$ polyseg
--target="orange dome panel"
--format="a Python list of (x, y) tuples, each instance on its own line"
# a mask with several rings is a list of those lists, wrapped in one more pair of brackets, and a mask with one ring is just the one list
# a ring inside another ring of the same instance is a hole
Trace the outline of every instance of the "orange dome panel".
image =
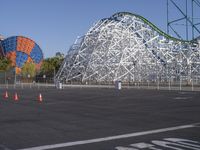
[(30, 54), (32, 50), (35, 45), (34, 41), (31, 40), (27, 38), (23, 37), (19, 37), (21, 36), (17, 37), (17, 51), (20, 51), (25, 53), (29, 55), (30, 55)]
[(11, 60), (11, 65), (14, 66), (16, 65), (16, 53), (17, 52), (13, 51), (8, 53), (7, 52), (6, 57)]
[(33, 62), (32, 58), (30, 57), (28, 57), (27, 62), (29, 63)]

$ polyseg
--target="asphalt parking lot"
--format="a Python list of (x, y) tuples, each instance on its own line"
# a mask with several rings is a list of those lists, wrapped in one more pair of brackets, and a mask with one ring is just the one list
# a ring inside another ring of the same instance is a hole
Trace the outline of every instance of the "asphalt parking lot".
[[(0, 149), (9, 150), (21, 149), (34, 150), (46, 149), (81, 150), (123, 150), (158, 149), (171, 149), (176, 148), (183, 149), (200, 149), (200, 92), (152, 90), (132, 89), (123, 89), (120, 91), (110, 88), (67, 88), (62, 90), (58, 90), (51, 88), (47, 88), (35, 89), (25, 88), (23, 89), (8, 89), (8, 99), (4, 99), (3, 96), (5, 89), (0, 89), (1, 96), (0, 101)], [(17, 101), (13, 101), (13, 96), (16, 91), (20, 99)], [(39, 104), (38, 99), (39, 92), (42, 94), (43, 101)]]

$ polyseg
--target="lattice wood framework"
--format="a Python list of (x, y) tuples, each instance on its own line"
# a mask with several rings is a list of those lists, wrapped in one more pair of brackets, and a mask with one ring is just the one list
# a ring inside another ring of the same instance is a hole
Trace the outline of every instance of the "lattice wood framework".
[(163, 32), (150, 22), (144, 18), (138, 15), (125, 12), (115, 14), (109, 18), (103, 19), (99, 21), (83, 36), (77, 39), (75, 43), (71, 47), (68, 52), (63, 63), (56, 76), (55, 81), (65, 82), (69, 81), (88, 82), (111, 82), (119, 80), (123, 82), (166, 82), (170, 80), (175, 81), (184, 80), (189, 81), (195, 77), (200, 78), (200, 49), (197, 41), (186, 41), (174, 38)]

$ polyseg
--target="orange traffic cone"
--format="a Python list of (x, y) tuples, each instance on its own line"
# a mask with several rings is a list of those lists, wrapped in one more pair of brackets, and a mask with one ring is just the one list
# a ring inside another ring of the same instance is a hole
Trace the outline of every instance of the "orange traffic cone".
[(8, 94), (7, 90), (4, 94), (4, 98), (7, 99), (8, 98)]
[(17, 92), (15, 92), (14, 99), (14, 101), (18, 101), (19, 100)]
[(41, 92), (38, 97), (38, 102), (42, 103), (41, 102), (43, 101)]

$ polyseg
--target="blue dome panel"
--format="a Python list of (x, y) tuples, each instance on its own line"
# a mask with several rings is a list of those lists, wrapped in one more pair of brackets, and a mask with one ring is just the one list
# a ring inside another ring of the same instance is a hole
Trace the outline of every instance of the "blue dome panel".
[(5, 54), (11, 52), (11, 51), (15, 51), (16, 50), (17, 42), (17, 38), (15, 37), (11, 37), (7, 39), (6, 38), (3, 42), (2, 40), (2, 46)]
[(27, 60), (28, 59), (28, 55), (25, 53), (18, 51), (16, 53), (16, 66), (20, 68), (22, 67)]
[(36, 43), (35, 45), (30, 54), (30, 55), (34, 62), (38, 64), (39, 62), (40, 64), (40, 62), (43, 58), (43, 54), (41, 49), (40, 48)]

